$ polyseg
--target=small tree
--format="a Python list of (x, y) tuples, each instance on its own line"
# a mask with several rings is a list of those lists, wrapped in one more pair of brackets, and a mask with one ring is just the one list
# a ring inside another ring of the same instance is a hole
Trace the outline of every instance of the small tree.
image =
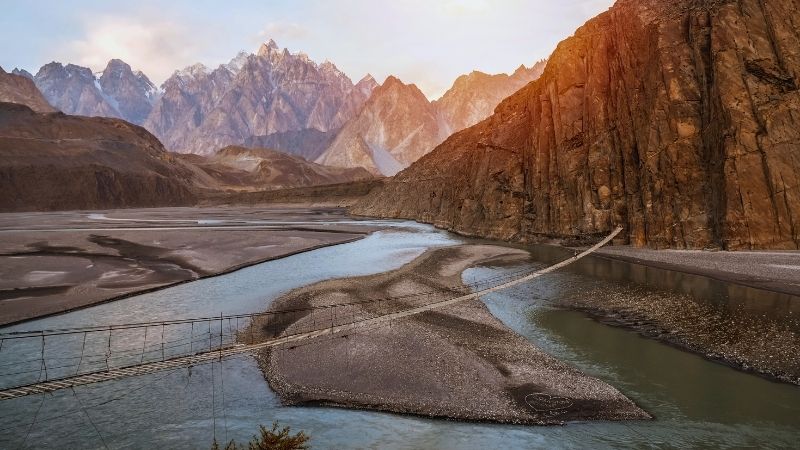
[[(308, 450), (310, 447), (307, 443), (311, 438), (302, 431), (292, 435), (288, 426), (278, 429), (278, 423), (274, 422), (271, 429), (268, 429), (262, 425), (259, 425), (260, 436), (253, 436), (252, 440), (246, 445), (238, 445), (232, 440), (225, 446), (224, 450)], [(212, 445), (212, 450), (221, 450), (215, 439)]]

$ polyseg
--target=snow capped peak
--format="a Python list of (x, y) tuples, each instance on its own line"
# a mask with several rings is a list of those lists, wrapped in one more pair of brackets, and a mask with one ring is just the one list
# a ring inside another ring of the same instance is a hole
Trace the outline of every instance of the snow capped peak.
[(250, 54), (243, 51), (240, 51), (235, 57), (231, 59), (229, 63), (224, 66), (233, 73), (238, 73), (247, 61)]
[(203, 63), (197, 63), (175, 72), (179, 77), (190, 77), (195, 78), (201, 75), (208, 74), (209, 70)]
[(280, 49), (277, 44), (273, 39), (269, 39), (269, 41), (261, 45), (258, 51), (258, 56), (265, 56), (270, 54)]

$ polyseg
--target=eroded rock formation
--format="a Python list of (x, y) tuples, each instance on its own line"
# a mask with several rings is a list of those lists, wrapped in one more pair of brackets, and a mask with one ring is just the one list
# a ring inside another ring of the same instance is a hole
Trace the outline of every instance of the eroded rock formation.
[(609, 231), (617, 225), (625, 226), (625, 242), (656, 247), (720, 247), (730, 249), (759, 248), (795, 249), (800, 246), (800, 72), (800, 10), (789, 0), (696, 1), (620, 0), (609, 10), (581, 26), (573, 36), (561, 42), (549, 60), (542, 76), (501, 103), (490, 118), (455, 135), (361, 202), (353, 211), (361, 214), (415, 218), (467, 234), (526, 241), (549, 237), (564, 238)]

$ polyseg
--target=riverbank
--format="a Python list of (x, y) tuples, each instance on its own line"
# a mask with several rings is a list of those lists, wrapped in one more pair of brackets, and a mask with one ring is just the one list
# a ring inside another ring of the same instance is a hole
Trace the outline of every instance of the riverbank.
[(693, 250), (658, 250), (625, 246), (612, 246), (597, 250), (596, 255), (664, 269), (700, 275), (726, 282), (793, 295), (800, 296), (800, 251), (715, 251)]
[[(258, 358), (265, 376), (285, 405), (328, 405), (462, 420), (538, 424), (558, 424), (566, 421), (644, 419), (650, 416), (610, 385), (586, 375), (548, 355), (505, 326), (479, 300), (470, 300), (457, 305), (408, 317), (381, 327), (319, 338), (306, 344), (262, 351)], [(384, 314), (455, 296), (455, 290), (462, 288), (461, 271), (476, 264), (527, 260), (527, 252), (506, 247), (482, 245), (463, 245), (431, 250), (400, 269), (377, 275), (325, 281), (292, 291), (273, 302), (271, 311), (358, 302), (354, 305), (300, 312), (291, 317), (284, 315), (271, 316), (256, 324), (257, 338), (271, 338), (288, 328), (306, 329)], [(415, 293), (427, 293), (421, 296), (409, 296)]]
[[(736, 254), (716, 252), (698, 255), (693, 252), (668, 251), (677, 253), (669, 266), (639, 258), (635, 263), (628, 257), (612, 257), (608, 254), (624, 255), (651, 253), (653, 259), (664, 252), (610, 247), (601, 249), (600, 253), (570, 266), (563, 276), (571, 281), (555, 285), (545, 293), (541, 292), (542, 286), (529, 286), (526, 295), (548, 298), (557, 307), (580, 311), (602, 323), (632, 330), (642, 335), (739, 370), (755, 374), (771, 380), (800, 385), (800, 301), (799, 297), (773, 290), (758, 289), (737, 283), (737, 274), (730, 269), (723, 276), (709, 277), (700, 269), (705, 264), (711, 270), (716, 267), (708, 260), (716, 260), (717, 269), (729, 258), (736, 262)], [(765, 275), (769, 265), (781, 262), (773, 257), (783, 257), (792, 252), (770, 252), (766, 255), (748, 251), (763, 259), (761, 265), (743, 263), (754, 255), (739, 255), (740, 261), (723, 266)], [(539, 245), (532, 247), (532, 253), (540, 263), (549, 264), (573, 255), (574, 250), (556, 246)], [(678, 255), (696, 258), (675, 270)], [(776, 286), (784, 282), (777, 276), (772, 281)]]
[(0, 325), (8, 325), (166, 288), (190, 281), (216, 276), (263, 262), (303, 252), (358, 240), (381, 227), (354, 225), (340, 208), (311, 208), (304, 206), (271, 205), (267, 207), (157, 208), (85, 212), (10, 213), (0, 215)]

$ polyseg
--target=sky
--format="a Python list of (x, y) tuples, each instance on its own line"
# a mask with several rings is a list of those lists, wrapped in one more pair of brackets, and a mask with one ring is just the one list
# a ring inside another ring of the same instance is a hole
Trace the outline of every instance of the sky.
[(0, 0), (3, 6), (0, 18), (0, 66), (9, 71), (17, 66), (34, 74), (42, 65), (52, 61), (82, 65), (99, 72), (112, 57), (122, 59), (160, 85), (173, 71), (199, 62), (211, 67), (227, 62), (240, 51), (256, 52), (259, 45), (271, 38), (293, 53), (302, 51), (318, 62), (329, 60), (356, 82), (369, 72), (381, 83), (390, 74), (408, 83), (414, 83), (431, 99), (439, 98), (459, 75), (477, 70), (489, 73), (511, 72), (521, 64), (528, 66), (548, 56), (559, 42), (569, 36), (585, 21), (610, 7), (613, 0), (317, 0), (195, 0), (151, 1), (75, 0), (67, 1), (25, 0)]

